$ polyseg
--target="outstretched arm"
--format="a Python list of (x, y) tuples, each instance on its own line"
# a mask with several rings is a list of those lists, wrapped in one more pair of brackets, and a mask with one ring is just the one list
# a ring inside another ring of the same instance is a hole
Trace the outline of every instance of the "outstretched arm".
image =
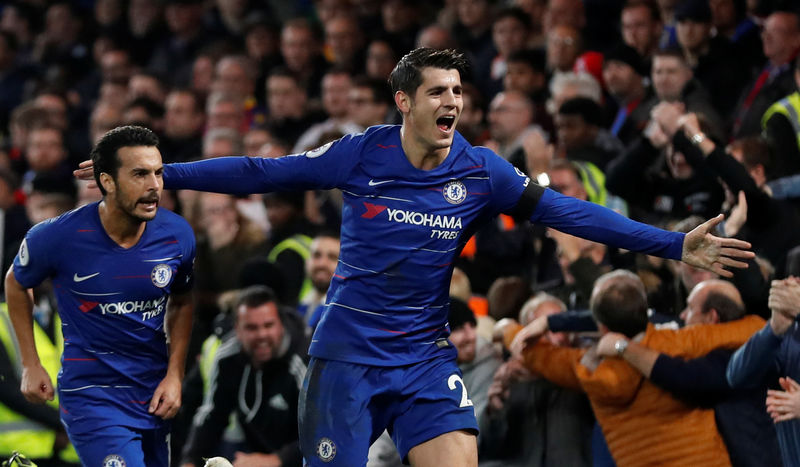
[[(222, 157), (186, 163), (168, 164), (164, 165), (164, 182), (167, 189), (186, 189), (240, 195), (254, 193), (263, 193), (277, 191), (295, 191), (311, 189), (329, 189), (340, 185), (346, 181), (351, 170), (358, 161), (358, 157), (354, 157), (361, 145), (361, 135), (349, 135), (320, 148), (300, 154), (284, 156), (277, 158), (241, 157)], [(77, 178), (85, 180), (94, 180), (92, 161), (83, 161), (74, 173)]]
[[(613, 246), (648, 254), (682, 261), (693, 266), (709, 270), (726, 277), (733, 276), (725, 267), (748, 267), (741, 259), (753, 258), (754, 254), (748, 250), (751, 244), (737, 239), (716, 237), (710, 233), (715, 225), (722, 221), (722, 215), (708, 221), (687, 234), (665, 231), (652, 226), (631, 220), (603, 206), (562, 195), (552, 190), (537, 188), (541, 190), (530, 221), (544, 224), (566, 233)], [(537, 197), (533, 192), (538, 189), (529, 186), (523, 196)]]

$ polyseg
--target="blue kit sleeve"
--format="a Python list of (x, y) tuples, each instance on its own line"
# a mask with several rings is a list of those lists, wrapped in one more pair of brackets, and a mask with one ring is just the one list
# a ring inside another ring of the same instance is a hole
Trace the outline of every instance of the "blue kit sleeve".
[(531, 222), (542, 224), (568, 234), (616, 247), (676, 260), (681, 260), (685, 233), (670, 232), (631, 220), (603, 206), (562, 195), (550, 189), (544, 189), (530, 218)]
[(671, 259), (680, 260), (682, 256), (684, 233), (670, 232), (631, 220), (603, 206), (562, 195), (552, 190), (543, 188), (530, 180), (526, 175), (506, 161), (492, 153), (485, 157), (490, 169), (490, 179), (492, 190), (492, 206), (495, 212), (523, 214), (532, 222), (541, 224), (572, 235), (612, 246)]
[[(490, 208), (495, 216), (500, 213), (517, 214), (522, 195), (529, 186), (541, 190), (539, 186), (532, 182), (528, 176), (501, 157), (486, 148), (476, 148), (486, 152), (484, 156), (489, 173), (489, 177), (492, 193), (490, 201)], [(514, 216), (515, 217), (528, 217), (526, 215)]]
[(48, 220), (38, 224), (29, 230), (22, 242), (13, 264), (15, 278), (24, 288), (31, 288), (38, 285), (53, 274), (54, 270), (53, 265), (55, 259), (51, 247), (58, 243), (49, 238), (49, 233), (52, 229), (52, 221)]
[(346, 181), (350, 172), (357, 162), (361, 139), (360, 135), (348, 135), (338, 140), (301, 154), (289, 155), (274, 159), (253, 157), (224, 157), (188, 163), (165, 164), (164, 175), (165, 189), (187, 189), (240, 195), (254, 193), (263, 193), (277, 191), (294, 191), (312, 189), (328, 189), (340, 186)]

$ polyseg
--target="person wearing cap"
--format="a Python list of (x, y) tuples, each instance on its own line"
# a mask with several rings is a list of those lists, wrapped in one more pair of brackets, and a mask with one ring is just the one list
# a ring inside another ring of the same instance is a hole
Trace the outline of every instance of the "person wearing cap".
[(734, 98), (740, 94), (748, 76), (747, 61), (738, 56), (736, 51), (728, 39), (718, 36), (712, 37), (712, 18), (708, 0), (687, 0), (679, 5), (675, 15), (677, 22), (677, 37), (678, 43), (694, 73), (695, 78), (709, 91), (713, 107), (723, 115), (732, 111), (735, 104)]
[(488, 392), (494, 374), (502, 362), (494, 352), (490, 343), (482, 337), (478, 336), (476, 331), (477, 321), (472, 311), (465, 302), (450, 296), (450, 310), (448, 316), (448, 321), (451, 329), (450, 340), (457, 351), (457, 362), (462, 374), (463, 383), (472, 401), (479, 424), (488, 403)]
[(626, 145), (639, 135), (646, 125), (649, 119), (649, 114), (646, 108), (640, 104), (649, 97), (651, 92), (645, 84), (646, 69), (641, 58), (634, 48), (624, 44), (619, 44), (605, 53), (603, 67), (603, 78), (609, 93), (615, 101), (618, 109), (610, 129), (611, 134), (617, 137)]

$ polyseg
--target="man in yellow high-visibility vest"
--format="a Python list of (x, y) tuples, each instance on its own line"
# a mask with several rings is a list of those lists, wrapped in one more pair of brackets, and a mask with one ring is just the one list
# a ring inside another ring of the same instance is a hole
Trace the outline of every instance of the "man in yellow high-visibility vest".
[[(0, 459), (9, 459), (15, 450), (31, 459), (40, 467), (63, 465), (76, 465), (78, 459), (74, 450), (71, 446), (59, 418), (57, 398), (44, 405), (30, 404), (19, 391), (21, 363), (16, 339), (9, 318), (5, 302), (0, 304), (0, 383)], [(58, 315), (54, 313), (52, 319), (52, 333), (48, 334), (45, 327), (34, 319), (34, 339), (43, 366), (53, 379), (60, 369), (60, 358), (63, 348), (63, 339), (61, 333), (61, 324)]]

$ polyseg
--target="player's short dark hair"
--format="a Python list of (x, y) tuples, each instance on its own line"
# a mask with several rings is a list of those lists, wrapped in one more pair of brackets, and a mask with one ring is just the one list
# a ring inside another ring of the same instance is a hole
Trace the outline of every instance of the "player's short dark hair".
[(411, 96), (422, 83), (422, 69), (429, 67), (447, 70), (456, 69), (463, 77), (467, 70), (468, 62), (462, 53), (452, 49), (440, 50), (425, 47), (421, 47), (411, 51), (402, 57), (390, 74), (389, 82), (393, 94), (400, 90)]
[(113, 129), (104, 134), (92, 150), (90, 156), (93, 164), (94, 178), (101, 192), (105, 197), (106, 191), (100, 182), (100, 173), (108, 173), (115, 181), (121, 164), (118, 153), (119, 148), (140, 146), (153, 147), (158, 146), (159, 142), (158, 137), (149, 129), (137, 126), (121, 126)]
[(715, 291), (709, 291), (701, 308), (703, 315), (709, 312), (713, 309), (717, 311), (720, 322), (727, 322), (739, 319), (745, 314), (744, 306), (726, 295)]
[(648, 322), (647, 311), (647, 295), (641, 280), (632, 272), (625, 270), (617, 270), (602, 276), (597, 280), (590, 302), (590, 307), (596, 321), (606, 326), (610, 331), (620, 333), (630, 338), (645, 330)]

